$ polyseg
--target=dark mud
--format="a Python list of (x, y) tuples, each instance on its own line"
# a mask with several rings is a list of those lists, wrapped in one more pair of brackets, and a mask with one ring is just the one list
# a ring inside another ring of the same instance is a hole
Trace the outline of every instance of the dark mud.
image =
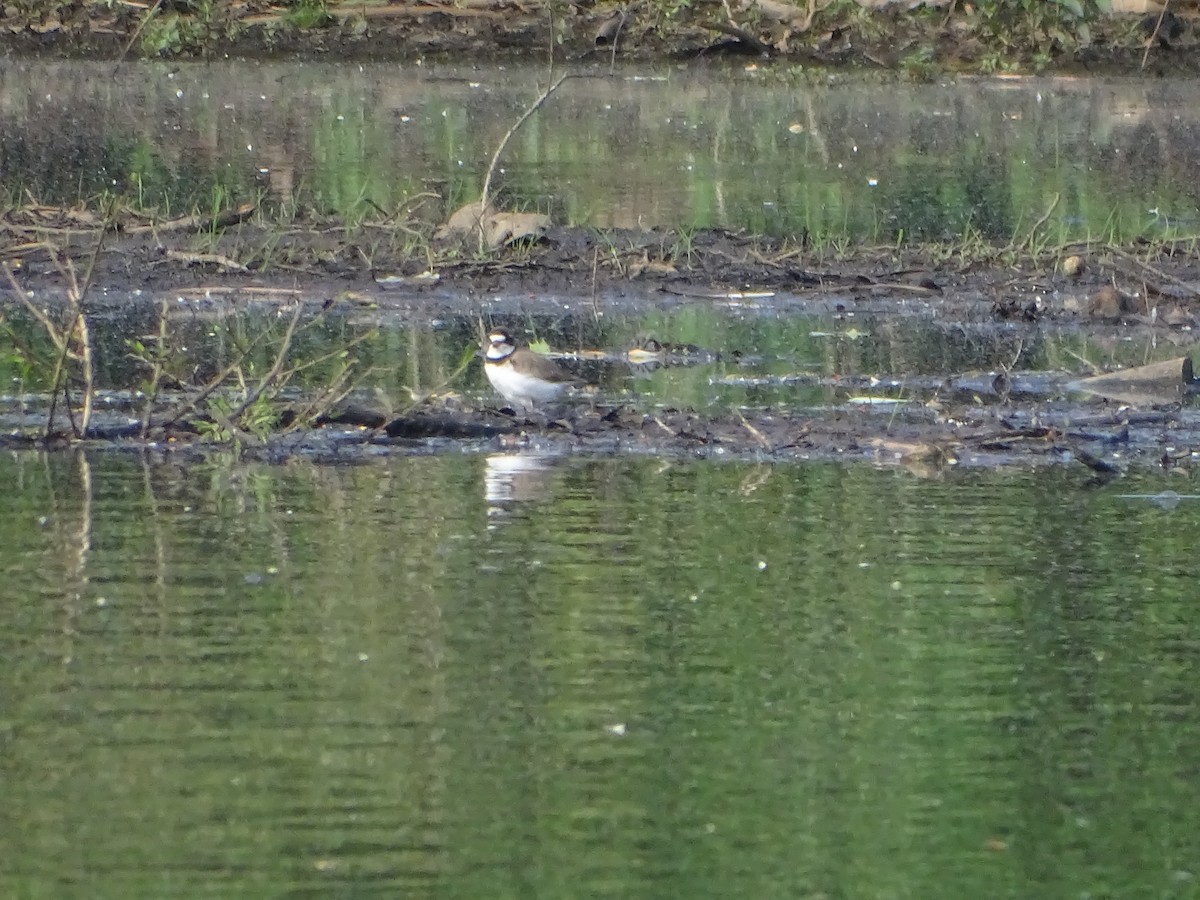
[[(208, 222), (112, 225), (102, 239), (94, 216), (75, 222), (78, 211), (56, 209), (54, 222), (21, 209), (0, 211), (0, 229), (12, 236), (4, 253), (24, 289), (50, 297), (66, 288), (62, 258), (71, 257), (77, 272), (91, 271), (91, 282), (116, 295), (201, 292), (220, 297), (293, 295), (313, 303), (339, 298), (379, 308), (437, 305), (437, 298), (488, 295), (555, 295), (587, 302), (597, 297), (653, 292), (700, 300), (725, 300), (736, 294), (769, 293), (775, 303), (838, 310), (851, 303), (904, 311), (921, 306), (945, 315), (1031, 321), (1065, 317), (1083, 322), (1141, 322), (1186, 329), (1200, 320), (1200, 259), (1192, 240), (1117, 247), (1084, 242), (1062, 245), (1033, 257), (1017, 248), (955, 248), (942, 245), (837, 249), (810, 246), (803, 235), (790, 240), (713, 230), (685, 234), (662, 230), (596, 230), (588, 228), (550, 228), (537, 241), (521, 241), (494, 251), (482, 250), (469, 238), (422, 238), (422, 247), (399, 246), (386, 225), (347, 229), (342, 223), (314, 221), (289, 227), (230, 222), (214, 235)], [(197, 231), (206, 234), (198, 251)]]
[[(922, 474), (936, 474), (951, 466), (985, 466), (1079, 462), (1103, 478), (1114, 477), (1128, 461), (1149, 462), (1171, 468), (1188, 462), (1200, 436), (1200, 415), (1180, 405), (1168, 410), (1134, 411), (1122, 408), (1079, 415), (1079, 408), (1031, 408), (1012, 403), (990, 408), (947, 405), (936, 408), (921, 406), (909, 410), (833, 409), (797, 415), (758, 411), (710, 416), (670, 408), (647, 413), (618, 407), (560, 410), (561, 415), (529, 417), (484, 411), (480, 414), (424, 414), (393, 420), (366, 439), (372, 448), (400, 446), (415, 449), (458, 446), (459, 441), (476, 441), (475, 448), (485, 451), (521, 449), (551, 455), (583, 453), (763, 461), (852, 460), (898, 465)], [(302, 434), (267, 451), (269, 457), (279, 453), (345, 459), (347, 450), (359, 445), (356, 434), (343, 432), (339, 439)]]
[(583, 401), (528, 415), (490, 407), (465, 407), (459, 403), (425, 406), (393, 418), (363, 407), (346, 407), (322, 419), (319, 425), (259, 439), (244, 434), (233, 443), (211, 444), (186, 424), (167, 430), (155, 428), (143, 439), (138, 424), (103, 414), (85, 442), (60, 433), (49, 439), (28, 434), (0, 433), (0, 447), (7, 449), (87, 447), (94, 450), (139, 453), (183, 459), (228, 453), (232, 446), (242, 458), (280, 463), (293, 458), (351, 465), (394, 454), (529, 452), (545, 456), (618, 455), (761, 462), (856, 461), (900, 467), (930, 477), (953, 468), (1073, 464), (1100, 481), (1118, 476), (1129, 466), (1153, 466), (1190, 473), (1200, 450), (1200, 413), (1190, 401), (1140, 409), (1105, 400), (1089, 405), (993, 397), (985, 404), (953, 401), (874, 408), (855, 404), (803, 411), (746, 410), (714, 415), (669, 408), (647, 411)]

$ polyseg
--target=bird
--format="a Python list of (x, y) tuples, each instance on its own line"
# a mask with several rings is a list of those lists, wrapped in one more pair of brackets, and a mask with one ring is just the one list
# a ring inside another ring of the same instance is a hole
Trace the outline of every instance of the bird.
[(526, 411), (532, 410), (535, 405), (555, 400), (575, 381), (569, 372), (553, 360), (517, 343), (510, 333), (502, 329), (494, 329), (488, 335), (483, 349), (485, 371), (491, 384), (509, 403)]

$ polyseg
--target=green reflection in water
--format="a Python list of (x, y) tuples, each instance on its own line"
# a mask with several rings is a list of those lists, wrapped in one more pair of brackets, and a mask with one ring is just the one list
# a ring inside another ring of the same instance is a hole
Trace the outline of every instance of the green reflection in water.
[[(820, 247), (867, 241), (982, 239), (1021, 244), (1044, 217), (1037, 239), (1051, 245), (1070, 239), (1121, 240), (1196, 235), (1200, 197), (1193, 174), (1200, 158), (1193, 83), (1185, 79), (1116, 82), (1082, 79), (975, 80), (949, 84), (886, 84), (842, 78), (820, 84), (804, 73), (686, 70), (604, 72), (583, 69), (515, 136), (494, 185), (511, 205), (550, 212), (558, 222), (603, 227), (729, 228), (806, 239)], [(488, 163), (506, 131), (539, 93), (540, 68), (456, 69), (421, 66), (233, 63), (164, 66), (131, 62), (119, 70), (77, 62), (0, 61), (7, 92), (0, 109), (0, 162), (10, 200), (70, 204), (115, 193), (140, 206), (176, 214), (247, 202), (284, 221), (297, 211), (339, 215), (355, 226), (364, 216), (385, 220), (431, 192), (417, 216), (441, 222), (458, 204), (477, 197)]]
[(1192, 878), (1198, 726), (1194, 536), (1200, 511), (1186, 502), (1171, 512), (1117, 496), (1163, 489), (1154, 476), (1090, 492), (1068, 471), (961, 473), (937, 483), (864, 466), (752, 467), (632, 461), (578, 462), (540, 468), (502, 457), (395, 459), (360, 468), (242, 466), (219, 460), (186, 468), (113, 456), (0, 456), (0, 562), (7, 576), (0, 641), (5, 822), (0, 834), (0, 886), (7, 896), (259, 897), (288, 895), (858, 897), (1184, 896)]
[[(951, 392), (968, 401), (971, 391), (990, 395), (992, 375), (1006, 369), (1025, 382), (1017, 389), (1050, 398), (1066, 397), (1068, 380), (1093, 372), (1083, 361), (1105, 371), (1178, 357), (1180, 349), (1150, 329), (1113, 331), (1040, 323), (1028, 328), (942, 321), (930, 315), (816, 314), (789, 312), (783, 297), (754, 308), (724, 308), (703, 303), (616, 309), (600, 315), (545, 312), (546, 304), (532, 303), (532, 311), (489, 315), (487, 323), (508, 326), (523, 339), (542, 338), (561, 354), (604, 352), (605, 360), (569, 360), (577, 375), (597, 387), (593, 400), (645, 409), (668, 406), (718, 414), (736, 407), (800, 410), (828, 406), (865, 393), (918, 403)], [(337, 376), (343, 361), (340, 351), (361, 337), (350, 352), (361, 374), (355, 399), (386, 412), (407, 408), (414, 398), (460, 394), (469, 406), (499, 402), (472, 353), (478, 342), (476, 317), (431, 320), (428, 315), (379, 313), (342, 304), (290, 343), (292, 365), (310, 363), (299, 372), (280, 402), (317, 394)], [(289, 319), (274, 303), (237, 308), (174, 303), (170, 306), (167, 375), (182, 384), (201, 385), (239, 359), (250, 376), (270, 370)], [(0, 338), (0, 423), (26, 428), (46, 406), (44, 392), (58, 353), (37, 324), (19, 309), (8, 312)], [(140, 391), (151, 371), (129, 353), (131, 336), (153, 346), (160, 306), (141, 299), (95, 317), (91, 324), (98, 382), (103, 390)], [(668, 366), (630, 365), (625, 352), (648, 335), (672, 345), (691, 345), (699, 352), (668, 357)], [(140, 416), (141, 399), (130, 407)]]

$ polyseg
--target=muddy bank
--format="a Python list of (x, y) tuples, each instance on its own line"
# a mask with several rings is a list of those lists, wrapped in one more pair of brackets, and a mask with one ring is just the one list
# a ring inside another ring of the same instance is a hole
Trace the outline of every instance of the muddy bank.
[[(1191, 461), (1190, 448), (1200, 447), (1200, 415), (1179, 405), (1167, 410), (1103, 409), (1103, 404), (1086, 413), (1070, 403), (1041, 407), (1006, 401), (992, 407), (957, 405), (953, 401), (897, 409), (894, 404), (861, 404), (803, 414), (751, 411), (712, 416), (668, 408), (649, 413), (623, 408), (562, 409), (559, 416), (508, 415), (510, 411), (447, 415), (428, 412), (391, 421), (365, 439), (372, 448), (416, 449), (467, 440), (483, 452), (520, 450), (555, 455), (579, 453), (773, 461), (838, 460), (896, 465), (932, 475), (951, 466), (987, 466), (1076, 462), (1105, 478), (1117, 476), (1124, 465), (1135, 462), (1173, 468)], [(341, 459), (357, 444), (357, 434), (344, 432), (338, 439), (300, 435), (264, 451), (267, 457), (298, 454)]]
[[(398, 411), (372, 404), (371, 391), (354, 390), (348, 396), (275, 386), (269, 395), (246, 397), (246, 379), (239, 368), (240, 391), (231, 387), (225, 375), (152, 389), (97, 392), (90, 404), (90, 421), (84, 434), (76, 386), (69, 405), (42, 394), (0, 398), (0, 449), (77, 448), (167, 456), (184, 461), (233, 452), (245, 458), (280, 463), (295, 458), (342, 464), (362, 463), (382, 456), (439, 453), (528, 453), (552, 456), (641, 456), (772, 462), (853, 461), (900, 466), (926, 476), (953, 468), (1078, 464), (1100, 479), (1116, 477), (1128, 467), (1154, 466), (1189, 474), (1200, 451), (1200, 415), (1194, 397), (1198, 388), (1189, 356), (1084, 379), (1065, 372), (1038, 372), (1013, 366), (1007, 370), (893, 376), (820, 374), (766, 375), (737, 348), (706, 348), (650, 342), (650, 346), (577, 354), (564, 362), (585, 382), (568, 399), (533, 412), (515, 411), (490, 391), (454, 390), (468, 380), (460, 369), (437, 396)], [(673, 406), (654, 396), (611, 390), (612, 379), (589, 377), (605, 370), (653, 370), (706, 370), (709, 383), (771, 386), (782, 403), (694, 409)], [(1094, 341), (1117, 340), (1129, 324), (1090, 328)], [(854, 313), (832, 313), (823, 318), (854, 330)], [(818, 388), (826, 403), (804, 403), (805, 388)], [(1020, 323), (1031, 341), (1038, 324)], [(466, 363), (471, 375), (483, 365), (477, 358)], [(1026, 338), (1016, 335), (1017, 357)]]
[(740, 64), (777, 60), (819, 67), (895, 71), (912, 78), (930, 78), (943, 72), (1058, 71), (1186, 73), (1197, 72), (1195, 7), (1175, 3), (1165, 16), (1142, 13), (1078, 18), (1067, 3), (1006, 11), (1001, 4), (862, 4), (791, 4), (762, 0), (730, 6), (713, 3), (611, 6), (565, 5), (548, 10), (497, 0), (451, 5), (417, 3), (370, 6), (330, 3), (292, 11), (253, 4), (168, 4), (147, 10), (139, 6), (86, 3), (69, 7), (9, 6), (0, 45), (9, 52), (121, 57), (131, 54), (152, 57), (302, 56), (360, 60), (503, 61), (546, 56), (550, 47), (560, 62), (612, 61), (727, 60)]
[(750, 410), (711, 415), (669, 408), (647, 410), (582, 401), (527, 415), (489, 406), (427, 405), (390, 419), (384, 412), (358, 406), (339, 408), (321, 419), (317, 426), (259, 438), (243, 432), (232, 442), (212, 443), (192, 422), (152, 428), (144, 439), (138, 422), (112, 415), (100, 417), (87, 440), (77, 441), (60, 432), (48, 439), (31, 433), (0, 432), (0, 448), (12, 449), (87, 447), (99, 451), (142, 453), (184, 460), (235, 451), (244, 458), (281, 463), (293, 458), (351, 465), (394, 454), (525, 452), (550, 456), (621, 455), (772, 462), (853, 461), (900, 466), (922, 475), (935, 475), (956, 467), (1064, 464), (1083, 466), (1099, 479), (1118, 477), (1128, 466), (1154, 466), (1190, 474), (1200, 442), (1200, 414), (1190, 402), (1138, 409), (1109, 400), (1038, 402), (1004, 393), (966, 398), (949, 393), (940, 402), (871, 404), (864, 398), (834, 408), (793, 411)]
[[(836, 250), (804, 242), (712, 230), (690, 233), (550, 227), (539, 237), (482, 253), (469, 237), (428, 238), (424, 253), (387, 245), (370, 226), (350, 231), (333, 222), (279, 228), (231, 222), (196, 251), (195, 227), (120, 226), (101, 236), (97, 222), (73, 222), (76, 210), (55, 211), (63, 224), (27, 226), (21, 210), (0, 214), (0, 223), (20, 241), (6, 252), (17, 284), (46, 304), (63, 299), (69, 280), (63, 264), (69, 258), (76, 273), (91, 272), (89, 302), (97, 309), (135, 297), (227, 303), (253, 300), (289, 306), (292, 302), (463, 314), (477, 310), (480, 298), (523, 298), (535, 310), (541, 298), (562, 309), (657, 295), (664, 302), (739, 302), (835, 312), (871, 309), (902, 314), (917, 311), (969, 320), (1078, 322), (1082, 326), (1127, 323), (1185, 332), (1200, 320), (1200, 260), (1189, 241), (1144, 243), (1121, 247), (1083, 242), (1062, 245), (1034, 256), (1013, 247), (956, 249), (943, 245)], [(10, 285), (0, 285), (8, 302), (16, 301)], [(54, 233), (57, 243), (45, 243), (46, 233)]]

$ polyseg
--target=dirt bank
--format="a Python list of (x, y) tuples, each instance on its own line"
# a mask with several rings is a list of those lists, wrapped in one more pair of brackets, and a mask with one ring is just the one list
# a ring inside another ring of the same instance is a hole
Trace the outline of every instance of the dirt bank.
[[(152, 224), (111, 223), (105, 235), (95, 217), (75, 210), (17, 210), (0, 214), (0, 224), (14, 238), (6, 254), (22, 287), (50, 298), (65, 291), (63, 256), (70, 256), (78, 272), (90, 267), (93, 281), (115, 296), (206, 291), (217, 297), (294, 292), (310, 302), (344, 301), (383, 308), (446, 295), (456, 296), (544, 294), (586, 302), (599, 295), (661, 293), (687, 299), (721, 298), (734, 293), (770, 293), (781, 303), (834, 311), (852, 305), (899, 310), (922, 306), (943, 316), (1032, 321), (1063, 318), (1081, 322), (1139, 322), (1177, 329), (1189, 328), (1200, 319), (1200, 262), (1190, 241), (1143, 243), (1120, 247), (1084, 242), (1065, 244), (1032, 256), (1016, 247), (960, 248), (943, 245), (840, 249), (808, 246), (805, 242), (712, 230), (684, 234), (663, 230), (604, 230), (549, 227), (535, 240), (522, 240), (482, 254), (471, 237), (429, 237), (424, 253), (380, 243), (369, 226), (351, 232), (335, 221), (272, 227), (241, 220), (235, 211), (202, 252), (195, 250), (195, 232), (212, 232), (212, 220), (205, 216)], [(53, 246), (43, 240), (48, 233), (58, 238)], [(362, 248), (372, 239), (369, 256)]]
[(1166, 15), (1119, 15), (1090, 20), (1076, 18), (1071, 4), (890, 4), (816, 3), (795, 5), (768, 0), (746, 0), (740, 3), (527, 5), (511, 0), (475, 0), (466, 3), (298, 4), (290, 8), (258, 3), (123, 4), (95, 3), (10, 5), (1, 12), (0, 44), (9, 52), (121, 57), (127, 55), (157, 57), (297, 56), (345, 59), (435, 59), (473, 62), (546, 57), (551, 47), (559, 61), (731, 60), (755, 63), (773, 59), (819, 67), (852, 67), (898, 72), (906, 77), (927, 78), (946, 72), (1082, 71), (1180, 73), (1198, 71), (1196, 3), (1174, 3)]

